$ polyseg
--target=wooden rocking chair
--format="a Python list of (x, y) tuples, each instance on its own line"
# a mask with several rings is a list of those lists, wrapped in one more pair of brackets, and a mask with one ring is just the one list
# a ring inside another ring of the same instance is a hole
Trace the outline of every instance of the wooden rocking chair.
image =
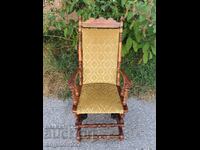
[[(131, 86), (131, 82), (128, 78), (124, 71), (120, 69), (121, 60), (122, 38), (123, 19), (119, 22), (112, 19), (107, 19), (101, 18), (95, 19), (91, 18), (84, 22), (82, 20), (79, 16), (79, 36), (78, 53), (78, 57), (79, 65), (76, 71), (69, 80), (68, 84), (72, 94), (73, 106), (72, 110), (76, 117), (76, 121), (75, 125), (77, 129), (76, 137), (79, 142), (83, 139), (87, 139), (91, 138), (96, 139), (103, 139), (118, 138), (123, 141), (124, 136), (122, 127), (124, 127), (124, 123), (123, 119), (125, 114), (128, 110), (127, 104), (128, 92)], [(118, 127), (119, 131), (119, 135), (81, 135), (81, 128), (99, 128), (102, 127)], [(87, 118), (87, 114), (111, 114), (112, 119), (116, 119), (116, 123), (112, 123), (108, 124), (104, 123), (98, 124), (83, 124), (82, 121)], [(120, 75), (123, 80), (123, 88), (120, 87)], [(78, 78), (79, 80), (78, 85), (77, 82)]]

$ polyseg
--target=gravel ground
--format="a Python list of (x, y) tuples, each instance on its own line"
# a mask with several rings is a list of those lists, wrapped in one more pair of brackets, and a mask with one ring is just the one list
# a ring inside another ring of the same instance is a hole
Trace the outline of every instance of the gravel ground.
[[(75, 122), (74, 117), (71, 111), (71, 100), (64, 101), (50, 98), (44, 97), (43, 108), (43, 144), (44, 150), (77, 150), (75, 149), (84, 150), (114, 150), (156, 150), (156, 100), (150, 101), (139, 100), (131, 98), (128, 101), (129, 112), (125, 115), (125, 129), (124, 127), (125, 141), (113, 140), (82, 140), (80, 144), (78, 144), (75, 137), (75, 133), (74, 122)], [(110, 118), (110, 115), (89, 115), (87, 119), (83, 122), (113, 122), (114, 120)], [(105, 130), (108, 128), (102, 128), (100, 129), (88, 129), (82, 130), (82, 134), (92, 134), (99, 133), (103, 134), (104, 132), (108, 134), (111, 133), (115, 134), (119, 131), (115, 128), (109, 128), (109, 130)]]

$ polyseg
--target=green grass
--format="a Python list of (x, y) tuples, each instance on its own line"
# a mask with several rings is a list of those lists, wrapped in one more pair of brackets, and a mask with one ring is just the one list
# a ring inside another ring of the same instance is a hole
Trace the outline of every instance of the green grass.
[(76, 50), (70, 50), (65, 46), (67, 41), (63, 40), (58, 40), (58, 42), (54, 42), (57, 40), (53, 39), (48, 39), (48, 41), (44, 41), (43, 46), (43, 76), (44, 84), (43, 94), (47, 96), (54, 96), (60, 98), (65, 99), (71, 95), (67, 86), (67, 81), (73, 72), (77, 65), (77, 54)]
[(148, 62), (147, 64), (143, 64), (142, 62), (139, 64), (138, 62), (141, 60), (137, 59), (141, 57), (138, 56), (142, 54), (141, 53), (137, 54), (133, 52), (131, 53), (130, 53), (123, 58), (121, 68), (123, 68), (128, 75), (129, 77), (132, 81), (134, 85), (132, 89), (130, 91), (130, 95), (138, 97), (144, 97), (148, 99), (151, 99), (153, 94), (155, 97), (156, 83), (156, 59), (155, 57)]

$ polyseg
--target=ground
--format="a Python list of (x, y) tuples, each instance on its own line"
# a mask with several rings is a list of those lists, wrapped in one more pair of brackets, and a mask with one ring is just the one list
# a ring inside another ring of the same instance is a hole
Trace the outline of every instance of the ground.
[[(75, 122), (74, 117), (71, 111), (71, 98), (65, 101), (44, 97), (43, 108), (43, 142), (44, 150), (74, 150), (78, 149), (89, 150), (101, 150), (99, 149), (108, 150), (113, 150), (111, 149), (120, 150), (156, 150), (156, 100), (149, 101), (141, 100), (130, 98), (128, 101), (129, 111), (125, 117), (125, 129), (124, 127), (125, 141), (113, 140), (83, 140), (79, 145), (77, 142), (75, 137), (75, 133), (74, 122)], [(110, 122), (114, 121), (110, 117), (110, 115), (89, 115), (85, 122), (90, 122), (90, 123), (98, 121), (99, 122), (103, 121), (106, 122)], [(110, 128), (108, 130), (104, 129), (82, 130), (82, 134), (86, 133), (86, 134), (95, 132), (102, 133), (114, 133), (118, 130)]]

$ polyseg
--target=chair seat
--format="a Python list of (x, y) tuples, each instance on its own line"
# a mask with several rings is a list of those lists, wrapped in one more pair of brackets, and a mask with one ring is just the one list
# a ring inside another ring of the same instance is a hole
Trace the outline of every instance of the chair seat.
[(81, 92), (77, 108), (77, 114), (88, 114), (107, 113), (118, 113), (122, 114), (124, 112), (123, 109), (123, 108), (118, 91), (116, 85), (103, 83), (92, 83), (88, 84), (83, 84), (81, 90)]

